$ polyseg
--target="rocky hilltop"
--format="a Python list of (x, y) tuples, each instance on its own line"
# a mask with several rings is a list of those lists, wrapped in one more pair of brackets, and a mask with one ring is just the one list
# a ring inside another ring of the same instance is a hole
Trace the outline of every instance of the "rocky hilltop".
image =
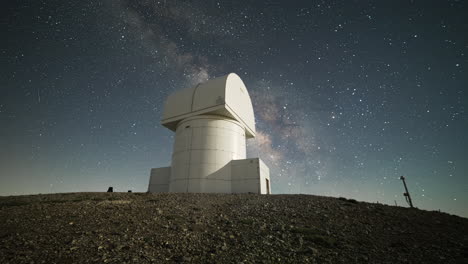
[(0, 197), (0, 263), (211, 263), (468, 263), (468, 219), (443, 213), (361, 202), (354, 200), (307, 195), (201, 194), (96, 193), (60, 194)]

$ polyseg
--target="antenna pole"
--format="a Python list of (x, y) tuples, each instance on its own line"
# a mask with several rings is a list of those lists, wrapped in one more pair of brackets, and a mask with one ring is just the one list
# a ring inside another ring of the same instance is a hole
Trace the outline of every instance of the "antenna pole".
[(403, 176), (400, 177), (400, 178), (403, 182), (405, 190), (405, 193), (402, 194), (404, 195), (406, 200), (410, 206), (411, 208), (415, 208), (413, 206), (412, 200), (410, 195), (405, 181), (405, 177)]

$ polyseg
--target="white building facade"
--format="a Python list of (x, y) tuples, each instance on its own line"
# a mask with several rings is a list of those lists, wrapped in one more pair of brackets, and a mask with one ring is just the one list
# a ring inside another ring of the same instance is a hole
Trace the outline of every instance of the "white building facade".
[(250, 193), (271, 194), (269, 171), (268, 167), (258, 158), (246, 159), (246, 139), (255, 138), (255, 127), (254, 114), (251, 100), (245, 85), (238, 75), (232, 73), (225, 76), (210, 80), (195, 87), (179, 91), (170, 95), (166, 101), (161, 124), (175, 132), (175, 136), (171, 166), (151, 169), (148, 192), (184, 192), (207, 193)]

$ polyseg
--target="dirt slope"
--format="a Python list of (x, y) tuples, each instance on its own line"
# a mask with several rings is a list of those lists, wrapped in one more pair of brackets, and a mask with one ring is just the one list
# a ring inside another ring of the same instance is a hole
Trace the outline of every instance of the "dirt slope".
[(351, 200), (305, 195), (273, 195), (171, 194), (121, 193), (74, 193), (64, 194), (0, 197), (0, 263), (189, 263), (468, 263), (468, 219), (442, 213), (360, 202)]

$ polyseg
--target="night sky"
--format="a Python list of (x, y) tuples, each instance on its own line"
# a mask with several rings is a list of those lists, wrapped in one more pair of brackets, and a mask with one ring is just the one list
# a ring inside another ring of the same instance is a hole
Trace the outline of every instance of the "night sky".
[(174, 133), (160, 125), (164, 101), (171, 92), (193, 86), (202, 81), (234, 72), (243, 79), (252, 98), (257, 122), (257, 140), (248, 140), (248, 157), (261, 157), (270, 168), (273, 193), (299, 193), (352, 198), (365, 201), (407, 206), (403, 196), (404, 188), (398, 176), (405, 175), (415, 206), (422, 209), (443, 211), (468, 216), (468, 34), (468, 3), (464, 1), (222, 1), (179, 1), (121, 0), (67, 1), (60, 0), (34, 1), (6, 1), (1, 9), (0, 76), (0, 195), (95, 191), (106, 191), (109, 185), (117, 191), (147, 191), (150, 168), (170, 166)]

